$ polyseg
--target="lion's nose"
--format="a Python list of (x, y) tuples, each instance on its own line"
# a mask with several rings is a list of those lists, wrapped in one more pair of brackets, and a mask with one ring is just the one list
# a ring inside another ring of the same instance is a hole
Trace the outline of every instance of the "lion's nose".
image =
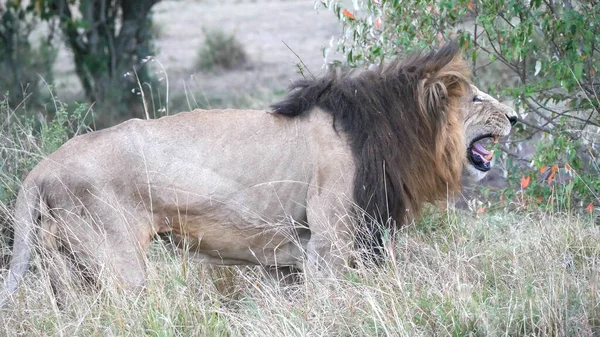
[(513, 126), (518, 122), (516, 121), (518, 121), (516, 116), (510, 116), (506, 115), (506, 116), (508, 119), (512, 127)]

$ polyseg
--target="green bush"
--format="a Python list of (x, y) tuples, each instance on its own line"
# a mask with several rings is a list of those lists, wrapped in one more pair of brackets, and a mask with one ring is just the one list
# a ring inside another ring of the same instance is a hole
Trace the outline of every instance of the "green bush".
[(206, 38), (198, 54), (196, 64), (197, 68), (204, 70), (212, 70), (216, 68), (220, 68), (228, 70), (240, 67), (247, 62), (247, 56), (243, 46), (233, 34), (228, 34), (220, 30), (210, 30), (205, 32)]

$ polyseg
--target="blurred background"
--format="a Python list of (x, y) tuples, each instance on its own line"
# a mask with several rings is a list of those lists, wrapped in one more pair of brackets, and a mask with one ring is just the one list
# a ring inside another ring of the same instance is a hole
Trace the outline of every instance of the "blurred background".
[[(281, 95), (292, 80), (298, 78), (299, 63), (310, 72), (319, 73), (325, 64), (322, 49), (329, 45), (330, 40), (341, 33), (341, 25), (331, 11), (316, 11), (314, 1), (193, 1), (64, 1), (7, 1), (2, 6), (2, 31), (1, 57), (4, 76), (0, 81), (2, 92), (7, 92), (11, 106), (15, 107), (26, 98), (24, 103), (43, 107), (52, 93), (65, 102), (75, 101), (93, 103), (96, 127), (105, 127), (132, 117), (145, 117), (140, 87), (144, 90), (153, 117), (166, 114), (166, 108), (173, 112), (202, 107), (266, 106), (257, 100), (273, 102), (272, 95)], [(48, 118), (54, 113), (52, 104), (41, 112)]]

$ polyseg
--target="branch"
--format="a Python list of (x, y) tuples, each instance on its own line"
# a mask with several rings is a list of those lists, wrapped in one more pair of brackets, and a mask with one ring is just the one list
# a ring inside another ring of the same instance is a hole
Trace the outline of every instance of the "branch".
[(539, 102), (535, 99), (534, 98), (530, 98), (531, 100), (543, 109), (557, 115), (556, 117), (552, 117), (551, 120), (555, 120), (557, 118), (562, 116), (576, 120), (584, 123), (584, 128), (583, 126), (582, 131), (587, 125), (591, 125), (596, 127), (600, 127), (600, 125), (596, 123), (591, 121), (591, 117), (592, 117), (595, 110), (593, 108), (592, 110), (586, 119), (568, 114), (569, 112), (573, 111), (577, 111), (577, 109), (567, 110), (561, 112), (561, 111), (554, 110), (547, 107)]
[(549, 0), (544, 0), (544, 2), (548, 8), (549, 8), (553, 15), (555, 15), (556, 11), (555, 12), (554, 4), (552, 0), (548, 1)]
[(535, 129), (542, 132), (548, 133), (552, 134), (552, 130), (547, 128), (541, 127), (530, 123), (522, 119), (518, 119), (518, 122)]
[(62, 31), (66, 36), (68, 40), (69, 46), (73, 49), (75, 54), (83, 54), (88, 51), (88, 47), (86, 43), (82, 41), (76, 29), (72, 28), (72, 14), (69, 7), (68, 0), (58, 0), (58, 13), (57, 13), (62, 24)]
[(504, 64), (508, 67), (514, 72), (518, 74), (519, 70), (500, 53), (496, 48), (494, 44), (492, 39), (490, 37), (489, 32), (485, 26), (482, 26), (488, 40), (493, 50), (493, 52), (486, 48), (480, 45), (479, 46), (481, 49), (489, 54), (494, 55)]
[[(545, 125), (549, 124), (553, 126), (556, 126), (552, 119), (546, 116), (536, 107), (526, 98), (523, 95), (521, 98), (524, 103), (533, 111), (548, 123)], [(536, 104), (540, 105), (539, 103)]]
[(531, 159), (526, 159), (523, 157), (511, 151), (506, 147), (502, 145), (499, 145), (500, 150), (508, 155), (508, 156), (520, 161), (527, 163), (531, 163)]

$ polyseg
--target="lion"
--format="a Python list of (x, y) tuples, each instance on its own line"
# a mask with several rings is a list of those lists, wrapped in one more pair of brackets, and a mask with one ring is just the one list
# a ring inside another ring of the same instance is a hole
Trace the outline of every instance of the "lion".
[[(40, 248), (57, 298), (66, 270), (93, 280), (100, 275), (112, 275), (127, 292), (143, 290), (146, 280), (146, 254), (153, 237), (169, 232), (176, 242), (182, 242), (201, 262), (223, 265), (255, 265), (296, 268), (307, 273), (343, 273), (358, 240), (375, 249), (381, 241), (375, 223), (397, 228), (414, 220), (424, 203), (434, 203), (459, 190), (461, 173), (466, 170), (476, 179), (481, 179), (492, 166), (493, 152), (485, 148), (484, 140), (506, 137), (517, 118), (514, 111), (471, 85), (468, 67), (455, 43), (358, 74), (329, 74), (322, 78), (298, 81), (284, 100), (272, 106), (272, 111), (230, 110), (195, 110), (153, 120), (130, 120), (110, 128), (74, 137), (42, 161), (25, 177), (14, 208), (15, 232), (13, 254), (5, 284), (4, 300), (15, 292), (27, 269), (35, 246)], [(369, 235), (358, 235), (364, 229)]]

